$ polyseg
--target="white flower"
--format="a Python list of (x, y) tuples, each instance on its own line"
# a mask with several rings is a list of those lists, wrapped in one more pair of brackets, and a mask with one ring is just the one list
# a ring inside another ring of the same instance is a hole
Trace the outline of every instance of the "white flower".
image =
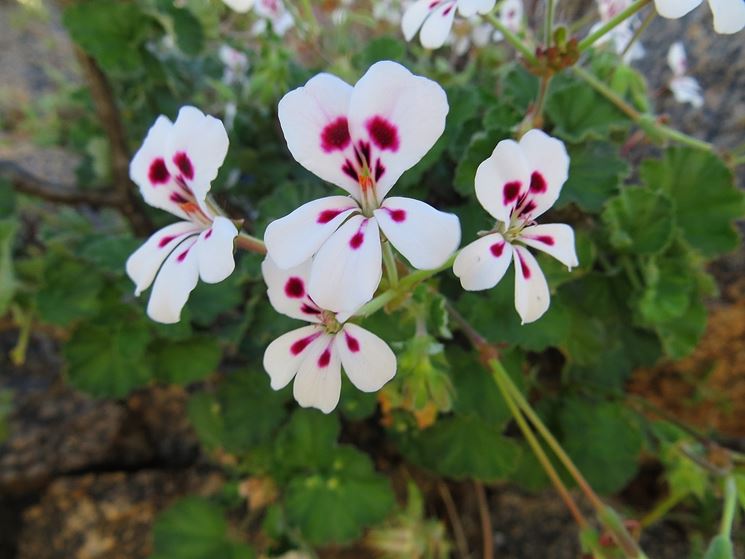
[(226, 5), (233, 10), (240, 13), (246, 13), (252, 8), (254, 4), (254, 0), (223, 0)]
[(269, 23), (271, 23), (272, 29), (278, 36), (282, 36), (290, 29), (294, 26), (294, 20), (291, 13), (287, 9), (282, 0), (256, 0), (254, 11), (260, 19), (257, 22), (252, 28), (252, 32), (257, 35), (265, 32)]
[[(640, 23), (636, 15), (624, 21), (598, 40), (597, 44), (611, 43), (616, 53), (620, 55), (626, 51), (623, 57), (624, 61), (628, 63), (643, 58), (646, 52), (643, 46), (639, 41), (635, 41), (631, 47), (626, 50), (630, 42), (634, 39), (634, 35)], [(597, 0), (598, 8), (601, 20), (590, 29), (590, 35), (598, 29), (632, 4), (633, 0)]]
[(278, 266), (285, 269), (294, 267), (314, 256), (309, 279), (309, 292), (319, 306), (336, 312), (353, 310), (372, 298), (382, 276), (381, 231), (392, 245), (417, 269), (432, 269), (441, 266), (456, 249), (460, 240), (460, 226), (456, 215), (441, 212), (423, 202), (406, 197), (385, 197), (402, 173), (417, 163), (429, 150), (444, 130), (448, 104), (444, 90), (434, 81), (414, 75), (398, 63), (383, 61), (373, 65), (354, 87), (331, 74), (318, 74), (304, 86), (287, 94), (279, 103), (279, 119), (289, 149), (294, 158), (309, 171), (347, 191), (351, 196), (331, 196), (307, 203), (283, 218), (270, 223), (265, 234), (265, 242), (269, 253)]
[(235, 49), (224, 43), (218, 51), (218, 56), (220, 60), (224, 65), (224, 69), (222, 81), (227, 85), (238, 84), (246, 81), (246, 76), (249, 66), (249, 60), (245, 53)]
[[(502, 24), (506, 26), (512, 33), (517, 33), (521, 30), (524, 16), (524, 8), (522, 0), (505, 0), (503, 4), (501, 5), (499, 13), (499, 18)], [(500, 31), (494, 31), (494, 40), (499, 41), (504, 38)]]
[(486, 46), (495, 36), (494, 30), (490, 23), (484, 23), (478, 16), (474, 16), (454, 25), (453, 33), (447, 39), (446, 44), (451, 45), (454, 53), (458, 56), (462, 56), (470, 50), (472, 46), (481, 47)]
[(673, 73), (673, 77), (670, 81), (669, 86), (676, 100), (681, 103), (690, 103), (693, 107), (698, 108), (702, 107), (704, 102), (701, 87), (696, 79), (687, 75), (687, 70), (688, 66), (686, 53), (682, 42), (675, 42), (671, 46), (668, 52), (667, 58), (669, 66)]
[(480, 204), (498, 221), (494, 229), (461, 250), (454, 263), (453, 269), (465, 290), (474, 291), (492, 288), (501, 280), (513, 259), (515, 263), (515, 305), (523, 323), (533, 322), (542, 316), (549, 307), (550, 297), (547, 282), (536, 260), (526, 247), (530, 247), (546, 252), (570, 268), (578, 265), (572, 228), (564, 224), (537, 225), (534, 220), (554, 204), (568, 175), (569, 159), (563, 143), (539, 130), (530, 130), (517, 142), (507, 139), (498, 143), (491, 156), (479, 166), (475, 179), (476, 194)]
[[(707, 0), (713, 15), (715, 31), (721, 34), (733, 34), (745, 28), (745, 2), (741, 0)], [(679, 19), (703, 3), (703, 0), (655, 0), (655, 6), (659, 14), (663, 17), (671, 19)]]
[(312, 324), (286, 333), (271, 343), (264, 352), (263, 365), (270, 377), (272, 389), (278, 390), (284, 387), (294, 378), (293, 393), (296, 400), (302, 407), (315, 407), (329, 414), (336, 406), (340, 398), (342, 366), (351, 383), (364, 392), (376, 392), (396, 374), (396, 358), (389, 346), (380, 338), (357, 325), (345, 322), (348, 316), (337, 315), (318, 306), (308, 294), (309, 261), (289, 270), (281, 270), (268, 256), (262, 264), (262, 270), (268, 289), (268, 296), (275, 310), (292, 318), (303, 320)]
[(405, 12), (401, 23), (404, 36), (408, 42), (419, 32), (421, 45), (429, 49), (439, 48), (445, 44), (453, 24), (456, 9), (461, 17), (469, 18), (477, 14), (486, 14), (494, 8), (496, 0), (417, 0)]
[(164, 323), (174, 323), (179, 321), (182, 308), (200, 278), (207, 283), (219, 283), (234, 271), (233, 242), (239, 232), (230, 220), (220, 215), (208, 199), (208, 193), (228, 150), (228, 137), (221, 122), (193, 107), (182, 107), (174, 124), (161, 115), (150, 130), (130, 165), (130, 176), (139, 187), (143, 197), (149, 205), (166, 211), (184, 220), (167, 226), (154, 234), (126, 261), (126, 272), (136, 285), (135, 295), (154, 284), (146, 312), (153, 320)]

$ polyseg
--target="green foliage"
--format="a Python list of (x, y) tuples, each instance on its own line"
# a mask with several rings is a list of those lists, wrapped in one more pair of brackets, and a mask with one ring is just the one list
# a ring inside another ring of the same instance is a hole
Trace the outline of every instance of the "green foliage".
[(738, 245), (739, 237), (733, 225), (734, 220), (745, 216), (745, 195), (735, 186), (732, 174), (718, 157), (712, 154), (689, 148), (674, 147), (666, 150), (662, 159), (645, 161), (640, 168), (640, 175), (649, 188), (664, 192), (674, 200), (676, 221), (685, 239), (705, 256), (710, 257), (733, 250)]
[(17, 287), (16, 282), (13, 263), (13, 252), (15, 236), (17, 229), (17, 223), (11, 218), (0, 219), (0, 316), (4, 315), (13, 297)]
[(617, 147), (608, 142), (596, 141), (569, 146), (570, 164), (569, 177), (562, 189), (558, 205), (562, 206), (568, 203), (574, 203), (584, 210), (595, 213), (600, 211), (607, 200), (618, 191), (621, 181), (629, 174), (629, 164), (620, 157)]
[(214, 371), (219, 363), (222, 353), (220, 346), (214, 338), (202, 336), (182, 341), (164, 341), (159, 343), (153, 348), (154, 370), (155, 377), (161, 381), (176, 384), (185, 384), (202, 379)]
[(564, 447), (593, 488), (603, 493), (611, 493), (620, 489), (629, 481), (636, 471), (643, 440), (637, 421), (628, 411), (619, 404), (609, 403), (595, 403), (575, 398), (564, 400), (559, 415), (559, 422), (563, 436), (562, 441)]
[(611, 234), (609, 240), (612, 246), (621, 251), (647, 255), (659, 253), (670, 243), (674, 232), (674, 213), (672, 200), (663, 193), (636, 187), (625, 188), (621, 193), (606, 204), (602, 217)]
[(221, 509), (207, 500), (195, 497), (188, 497), (176, 503), (158, 517), (154, 527), (154, 552), (149, 559), (209, 559), (217, 557), (228, 559), (253, 559), (255, 555), (249, 546), (234, 540), (228, 534), (228, 524)]

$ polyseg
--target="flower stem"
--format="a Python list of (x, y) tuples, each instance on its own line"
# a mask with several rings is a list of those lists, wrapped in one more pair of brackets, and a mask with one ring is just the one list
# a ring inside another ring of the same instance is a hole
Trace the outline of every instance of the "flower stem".
[(263, 241), (244, 232), (240, 232), (235, 241), (235, 247), (260, 254), (266, 254), (267, 250)]
[(590, 525), (580, 510), (538, 441), (520, 409), (518, 408), (504, 379), (507, 374), (500, 361), (493, 359), (490, 363), (493, 377), (510, 411), (527, 442), (538, 460), (580, 528), (584, 530)]
[(547, 0), (546, 8), (546, 12), (544, 26), (544, 43), (547, 48), (551, 46), (552, 38), (552, 34), (554, 18), (554, 0)]
[(731, 538), (732, 525), (733, 525), (737, 501), (737, 489), (734, 477), (730, 475), (725, 479), (725, 498), (724, 509), (720, 527), (720, 534), (728, 539)]
[(500, 369), (500, 375), (514, 400), (549, 446), (572, 477), (595, 510), (600, 520), (613, 536), (619, 546), (629, 558), (643, 559), (647, 558), (627, 531), (614, 511), (603, 503), (567, 454), (538, 416), (506, 373), (500, 362), (496, 361), (493, 370)]
[(603, 96), (636, 123), (652, 129), (653, 133), (668, 139), (696, 149), (713, 152), (715, 149), (713, 145), (707, 142), (694, 138), (663, 124), (656, 122), (651, 115), (646, 115), (636, 110), (608, 86), (596, 77), (590, 72), (578, 66), (571, 68), (575, 74)]
[(390, 288), (397, 288), (399, 281), (395, 255), (394, 256), (390, 242), (386, 240), (382, 243), (383, 261)]
[(366, 317), (372, 315), (394, 299), (407, 293), (417, 284), (428, 279), (442, 271), (451, 267), (457, 255), (457, 251), (444, 263), (438, 268), (430, 270), (419, 270), (409, 274), (400, 279), (396, 288), (391, 288), (380, 294), (357, 310), (354, 316)]
[(638, 0), (603, 25), (580, 42), (578, 46), (580, 52), (583, 52), (595, 44), (597, 41), (651, 2), (651, 0)]
[(620, 55), (622, 59), (624, 58), (641, 35), (651, 23), (653, 21), (657, 14), (656, 10), (652, 9), (643, 21), (641, 25), (637, 28), (632, 37), (626, 45)]
[(530, 65), (536, 65), (538, 61), (535, 55), (527, 45), (515, 34), (504, 25), (494, 13), (483, 14), (481, 17), (491, 23), (495, 28), (501, 32), (507, 42), (509, 42), (525, 59)]

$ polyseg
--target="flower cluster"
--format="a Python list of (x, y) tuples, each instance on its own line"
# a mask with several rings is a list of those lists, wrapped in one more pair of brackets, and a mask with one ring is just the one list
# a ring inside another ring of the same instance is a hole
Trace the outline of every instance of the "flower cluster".
[(703, 106), (704, 100), (700, 85), (696, 79), (691, 76), (687, 75), (688, 67), (687, 57), (683, 43), (678, 41), (672, 44), (668, 52), (667, 58), (668, 64), (672, 71), (673, 76), (669, 83), (669, 87), (675, 99), (681, 103), (689, 103), (695, 108), (699, 108)]

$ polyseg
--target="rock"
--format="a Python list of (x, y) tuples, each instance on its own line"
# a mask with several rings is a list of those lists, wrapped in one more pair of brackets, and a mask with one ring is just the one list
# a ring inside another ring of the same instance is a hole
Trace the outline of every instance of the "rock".
[(151, 551), (151, 527), (157, 513), (178, 498), (188, 494), (208, 495), (214, 493), (224, 481), (219, 474), (210, 470), (202, 471), (195, 468), (186, 471), (146, 470), (130, 473), (119, 472), (60, 478), (51, 483), (38, 504), (27, 509), (23, 515), (23, 528), (19, 536), (17, 559), (144, 559)]

